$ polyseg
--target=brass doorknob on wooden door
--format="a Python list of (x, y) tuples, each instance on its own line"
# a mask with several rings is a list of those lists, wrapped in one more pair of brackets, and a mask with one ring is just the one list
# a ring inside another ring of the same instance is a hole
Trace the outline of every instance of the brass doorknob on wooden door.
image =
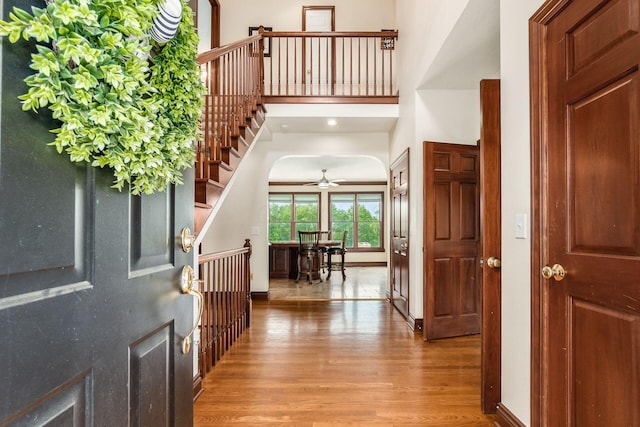
[(491, 268), (493, 268), (497, 269), (501, 267), (501, 261), (499, 258), (493, 257), (489, 257), (487, 261), (487, 265)]
[(552, 277), (557, 281), (563, 280), (567, 272), (561, 264), (555, 264), (551, 267), (545, 265), (542, 269), (542, 275), (545, 279), (549, 279)]

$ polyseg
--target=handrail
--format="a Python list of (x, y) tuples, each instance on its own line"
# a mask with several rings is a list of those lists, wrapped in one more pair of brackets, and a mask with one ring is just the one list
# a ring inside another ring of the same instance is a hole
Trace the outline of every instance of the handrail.
[[(219, 197), (218, 188), (223, 188), (229, 180), (234, 166), (234, 159), (241, 156), (251, 141), (246, 129), (253, 126), (260, 110), (263, 60), (262, 61), (263, 37), (258, 34), (200, 54), (196, 59), (208, 92), (205, 96), (201, 130), (202, 135), (197, 145), (195, 177), (196, 177), (196, 202), (208, 206), (212, 205), (212, 198)], [(215, 183), (218, 187), (211, 187), (209, 183)]]
[(247, 238), (242, 248), (230, 250), (199, 256), (199, 276), (202, 282), (201, 292), (203, 297), (203, 313), (200, 324), (200, 338), (199, 367), (200, 375), (204, 378), (212, 368), (235, 341), (250, 325), (251, 315), (250, 269), (251, 243)]
[(267, 38), (288, 37), (365, 37), (375, 37), (380, 36), (398, 38), (398, 31), (394, 30), (392, 31), (385, 31), (343, 32), (334, 31), (332, 32), (313, 32), (307, 31), (303, 32), (281, 31), (272, 31), (264, 32), (263, 36)]
[(260, 34), (257, 34), (252, 36), (224, 45), (199, 54), (196, 58), (196, 62), (200, 65), (213, 60), (217, 59), (222, 56), (226, 54), (235, 50), (251, 44), (263, 38)]
[(209, 254), (199, 256), (199, 264), (202, 264), (208, 262), (230, 257), (236, 255), (246, 253), (250, 254), (251, 248), (246, 246), (241, 248), (230, 250)]

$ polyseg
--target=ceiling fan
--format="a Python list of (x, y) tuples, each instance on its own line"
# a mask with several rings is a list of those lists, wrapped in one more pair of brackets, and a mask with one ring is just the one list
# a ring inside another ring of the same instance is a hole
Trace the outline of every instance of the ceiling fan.
[(325, 175), (327, 171), (327, 169), (322, 169), (322, 178), (317, 181), (304, 184), (305, 186), (316, 185), (321, 189), (327, 189), (331, 186), (339, 186), (338, 182), (346, 181), (344, 179), (328, 180)]

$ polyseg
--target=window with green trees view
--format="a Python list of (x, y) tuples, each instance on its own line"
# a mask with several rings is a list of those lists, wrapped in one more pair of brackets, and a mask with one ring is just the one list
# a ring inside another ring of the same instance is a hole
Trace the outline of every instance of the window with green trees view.
[(297, 240), (297, 235), (298, 231), (313, 231), (318, 230), (320, 221), (319, 206), (319, 193), (303, 193), (299, 194), (295, 193), (290, 194), (276, 193), (269, 195), (269, 240), (273, 242)]
[(329, 197), (330, 213), (330, 227), (332, 231), (340, 233), (347, 229), (347, 237), (346, 248), (373, 248), (378, 249), (382, 248), (382, 225), (383, 193), (331, 193)]

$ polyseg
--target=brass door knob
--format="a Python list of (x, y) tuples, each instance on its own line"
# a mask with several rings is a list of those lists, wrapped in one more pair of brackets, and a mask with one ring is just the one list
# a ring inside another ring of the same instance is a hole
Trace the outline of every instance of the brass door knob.
[(487, 265), (491, 268), (497, 269), (501, 267), (501, 261), (499, 258), (493, 257), (489, 257), (487, 261)]
[(545, 279), (549, 279), (552, 277), (557, 281), (563, 280), (567, 272), (561, 264), (555, 264), (551, 267), (545, 265), (542, 269), (542, 275)]

